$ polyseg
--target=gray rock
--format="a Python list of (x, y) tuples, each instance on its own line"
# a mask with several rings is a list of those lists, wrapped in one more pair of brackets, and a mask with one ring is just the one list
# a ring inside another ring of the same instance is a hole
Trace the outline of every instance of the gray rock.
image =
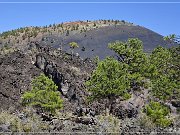
[(41, 69), (42, 70), (44, 70), (47, 62), (45, 58), (43, 56), (39, 55), (37, 55), (36, 58), (36, 63), (35, 63), (37, 67)]
[(65, 84), (61, 83), (61, 91), (64, 96), (67, 96), (67, 93), (69, 89), (68, 84), (66, 82)]
[(94, 117), (96, 113), (95, 111), (91, 110), (89, 112), (90, 116), (93, 116)]
[(67, 97), (70, 101), (78, 99), (77, 98), (75, 90), (76, 92), (76, 90), (75, 86), (70, 86), (68, 91), (67, 92), (66, 97), (67, 95)]
[(77, 106), (75, 111), (75, 115), (79, 116), (78, 117), (83, 115), (83, 112), (82, 107), (78, 106)]
[(9, 128), (10, 128), (10, 125), (8, 124), (9, 125), (5, 124), (1, 124), (0, 127), (0, 132), (11, 132)]

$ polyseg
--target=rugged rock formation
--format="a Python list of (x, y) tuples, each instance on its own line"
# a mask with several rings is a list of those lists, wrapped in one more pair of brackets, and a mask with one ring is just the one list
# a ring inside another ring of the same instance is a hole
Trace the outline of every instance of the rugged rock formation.
[[(43, 47), (37, 42), (30, 42), (26, 48), (23, 48), (23, 51), (16, 51), (12, 53), (3, 56), (0, 60), (0, 72), (1, 72), (0, 76), (1, 80), (0, 85), (0, 90), (1, 88), (0, 94), (1, 98), (0, 99), (3, 104), (3, 108), (9, 109), (9, 106), (15, 106), (19, 104), (21, 94), (27, 90), (31, 89), (30, 83), (33, 78), (41, 73), (43, 73), (52, 79), (58, 87), (59, 91), (61, 92), (64, 97), (68, 99), (68, 100), (63, 107), (69, 111), (74, 110), (80, 104), (84, 104), (84, 100), (87, 93), (85, 90), (84, 81), (87, 80), (90, 74), (95, 67), (93, 63), (88, 59), (82, 60), (77, 56), (72, 56), (64, 52), (60, 51), (47, 47)], [(15, 103), (16, 105), (11, 105)], [(74, 107), (72, 107), (73, 105), (74, 103)]]

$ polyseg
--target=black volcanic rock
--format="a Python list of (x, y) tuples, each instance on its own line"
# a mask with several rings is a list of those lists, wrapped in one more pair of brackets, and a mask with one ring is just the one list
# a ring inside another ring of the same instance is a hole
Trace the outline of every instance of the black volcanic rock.
[(180, 108), (180, 100), (176, 100), (178, 101), (173, 100), (171, 103), (172, 103), (172, 106), (179, 108)]
[(11, 107), (15, 107), (19, 106), (19, 101), (21, 94), (28, 90), (32, 89), (31, 88), (30, 84), (32, 79), (33, 78), (41, 73), (41, 71), (34, 66), (31, 62), (31, 57), (19, 51), (12, 53), (4, 56), (4, 57), (0, 59), (0, 98), (1, 108), (8, 109)]
[[(19, 104), (21, 95), (26, 91), (31, 89), (31, 80), (42, 73), (43, 73), (54, 81), (54, 83), (58, 86), (58, 90), (62, 93), (63, 96), (69, 100), (64, 102), (65, 106), (64, 107), (65, 110), (71, 111), (75, 110), (75, 109), (78, 104), (83, 104), (85, 97), (88, 94), (85, 90), (84, 83), (90, 75), (90, 74), (95, 67), (91, 60), (88, 59), (82, 60), (78, 57), (74, 56), (73, 57), (67, 53), (50, 48), (41, 46), (38, 42), (28, 44), (30, 50), (26, 50), (26, 52), (20, 51), (16, 51), (0, 57), (0, 101), (2, 105), (0, 108), (7, 109), (11, 106), (15, 107), (22, 106)], [(65, 94), (63, 90), (66, 85), (67, 87)]]
[(99, 56), (101, 60), (102, 59), (110, 55), (114, 55), (114, 52), (109, 49), (108, 47), (108, 43), (117, 41), (117, 40), (121, 41), (125, 41), (129, 38), (138, 38), (143, 41), (145, 51), (148, 52), (152, 51), (153, 49), (159, 45), (166, 47), (167, 47), (167, 42), (163, 40), (163, 36), (150, 30), (140, 26), (116, 25), (118, 26), (107, 26), (96, 29), (90, 30), (86, 32), (73, 34), (68, 36), (58, 35), (60, 36), (51, 35), (53, 36), (45, 36), (49, 39), (54, 39), (54, 44), (50, 43), (51, 40), (50, 40), (46, 42), (42, 42), (46, 45), (51, 45), (55, 47), (63, 46), (62, 47), (62, 49), (69, 52), (70, 54), (70, 48), (68, 44), (69, 43), (74, 41), (78, 43), (80, 47), (75, 49), (75, 53), (77, 53), (83, 58), (88, 58), (86, 57), (94, 58), (95, 56)]

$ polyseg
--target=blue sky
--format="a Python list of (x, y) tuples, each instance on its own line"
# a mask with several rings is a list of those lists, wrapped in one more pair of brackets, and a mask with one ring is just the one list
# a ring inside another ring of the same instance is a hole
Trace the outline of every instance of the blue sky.
[[(15, 3), (7, 4), (0, 3), (1, 14), (0, 15), (0, 32), (1, 32), (26, 26), (42, 26), (51, 24), (71, 21), (84, 20), (112, 19), (126, 20), (126, 21), (143, 26), (163, 35), (174, 34), (180, 35), (180, 17), (179, 19), (180, 11), (180, 3), (155, 3), (147, 4), (141, 3), (137, 4), (133, 3), (129, 4), (116, 3), (106, 4), (98, 3), (84, 4), (85, 3), (77, 4), (72, 3), (70, 4), (44, 4), (41, 3), (37, 4), (22, 4)], [(143, 2), (143, 0), (126, 0), (126, 2)], [(172, 0), (154, 0), (156, 2), (172, 2)], [(88, 0), (91, 2), (95, 1), (104, 2), (108, 2), (108, 0)], [(67, 0), (73, 2), (88, 2), (81, 0)], [(47, 2), (51, 0), (33, 0), (32, 1), (38, 2), (36, 1), (43, 2), (41, 1)], [(9, 0), (10, 2), (17, 2), (15, 1), (23, 2), (23, 0)], [(115, 2), (121, 2), (123, 1), (117, 0), (112, 0)], [(173, 2), (180, 2), (177, 0), (173, 0)], [(59, 0), (52, 0), (53, 1), (61, 1)], [(3, 2), (9, 2), (6, 0)], [(152, 0), (149, 0), (150, 3)]]

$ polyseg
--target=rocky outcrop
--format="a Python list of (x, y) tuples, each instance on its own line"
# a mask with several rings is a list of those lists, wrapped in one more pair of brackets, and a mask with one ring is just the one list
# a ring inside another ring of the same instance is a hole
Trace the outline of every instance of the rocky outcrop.
[(48, 76), (50, 79), (51, 77), (54, 82), (58, 87), (59, 91), (63, 92), (61, 90), (62, 87), (61, 84), (63, 81), (63, 76), (62, 74), (58, 72), (56, 65), (57, 64), (52, 63), (54, 62), (47, 61), (45, 57), (42, 55), (38, 54), (36, 57), (36, 60), (35, 65), (44, 72), (44, 74)]
[(64, 98), (68, 99), (69, 100), (63, 104), (65, 104), (65, 108), (67, 107), (69, 111), (72, 110), (74, 111), (77, 106), (85, 104), (85, 98), (87, 94), (86, 90), (85, 89), (84, 83), (88, 78), (90, 74), (95, 67), (95, 64), (89, 59), (82, 60), (79, 56), (74, 56), (72, 57), (71, 55), (61, 51), (62, 50), (51, 49), (53, 48), (44, 47), (37, 42), (33, 42), (28, 45), (30, 46), (30, 50), (34, 50), (35, 54), (31, 56), (33, 57), (35, 62), (34, 65), (42, 71), (47, 76), (53, 80), (58, 87), (58, 89), (62, 94)]
[(83, 104), (85, 103), (84, 99), (87, 94), (85, 90), (84, 83), (87, 79), (90, 74), (95, 66), (89, 59), (83, 60), (80, 59), (79, 56), (73, 56), (73, 60), (71, 55), (61, 51), (47, 47), (43, 47), (40, 43), (36, 42), (31, 42), (25, 47), (21, 50), (10, 53), (6, 55), (1, 55), (0, 58), (0, 103), (2, 104), (1, 108), (6, 109), (12, 107), (16, 107), (21, 105), (19, 104), (22, 93), (31, 89), (31, 82), (34, 77), (40, 75), (40, 73), (43, 73), (52, 79), (58, 87), (59, 90), (66, 99), (64, 103), (65, 107), (63, 107), (69, 111), (74, 110), (79, 104)]
[(136, 118), (137, 114), (138, 114), (138, 110), (136, 108), (132, 107), (124, 108), (124, 106), (119, 106), (121, 107), (116, 108), (114, 112), (114, 113), (117, 117), (121, 119), (130, 118)]
[(114, 107), (113, 114), (120, 118), (120, 119), (131, 118), (136, 118), (143, 108), (145, 105), (147, 101), (148, 103), (148, 89), (145, 89), (140, 92), (136, 91), (133, 91), (131, 98), (125, 101), (119, 101), (118, 99), (115, 105), (117, 106)]

